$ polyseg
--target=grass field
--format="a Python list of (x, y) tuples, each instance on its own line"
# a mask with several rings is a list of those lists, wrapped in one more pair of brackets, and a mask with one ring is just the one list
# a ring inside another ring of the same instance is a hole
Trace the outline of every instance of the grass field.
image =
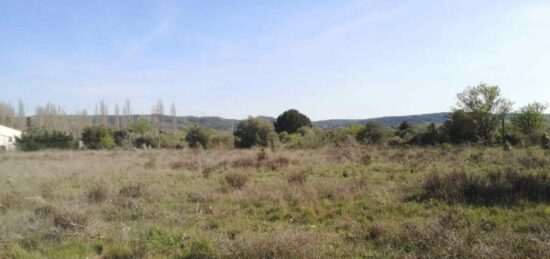
[(465, 147), (403, 148), (369, 146), (304, 150), (218, 150), (54, 151), (0, 154), (0, 258), (272, 258), (453, 257), (523, 257), (540, 258), (550, 256), (550, 153), (537, 148), (521, 149), (505, 152), (498, 148)]

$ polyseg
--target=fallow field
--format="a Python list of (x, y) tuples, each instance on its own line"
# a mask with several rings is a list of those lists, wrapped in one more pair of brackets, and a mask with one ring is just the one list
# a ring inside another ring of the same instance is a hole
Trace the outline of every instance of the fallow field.
[(374, 146), (331, 148), (305, 150), (189, 150), (44, 151), (25, 153), (0, 153), (0, 258), (271, 258), (458, 257), (485, 257), (489, 258), (522, 257), (541, 258), (550, 256), (550, 153), (534, 147), (506, 152), (499, 148), (447, 146), (419, 148)]

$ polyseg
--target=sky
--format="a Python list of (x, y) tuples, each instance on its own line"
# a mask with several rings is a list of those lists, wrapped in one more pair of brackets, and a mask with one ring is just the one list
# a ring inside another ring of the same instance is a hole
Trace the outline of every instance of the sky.
[(275, 116), (290, 108), (296, 108), (314, 120), (331, 119), (358, 119), (394, 115), (405, 115), (449, 111), (456, 102), (456, 94), (465, 88), (483, 82), (500, 87), (504, 96), (514, 101), (516, 109), (532, 101), (550, 103), (550, 2), (534, 0), (429, 0), (407, 1), (384, 0), (342, 1), (330, 0), (203, 0), (189, 1), (153, 0), (111, 1), (89, 0), (0, 0), (0, 101), (16, 104), (21, 98), (30, 114), (36, 106), (49, 102), (62, 106), (69, 114), (85, 108), (92, 114), (95, 106), (102, 99), (112, 107), (128, 98), (135, 113), (149, 113), (157, 100), (162, 99), (167, 108), (174, 101), (179, 115), (217, 116), (239, 119), (258, 115)]

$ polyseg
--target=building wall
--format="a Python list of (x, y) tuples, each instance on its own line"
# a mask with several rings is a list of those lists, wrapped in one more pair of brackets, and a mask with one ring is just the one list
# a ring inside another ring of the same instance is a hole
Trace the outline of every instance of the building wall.
[(0, 125), (0, 149), (7, 150), (14, 150), (15, 148), (15, 138), (17, 137), (21, 137), (22, 132), (18, 130), (10, 128), (3, 126)]

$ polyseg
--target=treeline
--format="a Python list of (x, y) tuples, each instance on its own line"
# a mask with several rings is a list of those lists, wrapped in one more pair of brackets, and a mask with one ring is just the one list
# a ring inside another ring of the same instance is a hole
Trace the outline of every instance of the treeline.
[(164, 107), (162, 101), (158, 101), (153, 108), (150, 116), (133, 120), (129, 101), (120, 109), (115, 105), (115, 117), (109, 117), (108, 109), (104, 102), (100, 102), (95, 116), (91, 117), (84, 111), (68, 122), (61, 119), (67, 117), (63, 110), (50, 104), (38, 108), (34, 120), (25, 120), (22, 101), (18, 111), (5, 104), (1, 104), (1, 115), (8, 113), (14, 116), (3, 116), (3, 121), (19, 124), (26, 123), (26, 131), (18, 142), (18, 147), (22, 150), (37, 150), (49, 148), (65, 149), (70, 148), (104, 149), (123, 148), (181, 148), (185, 147), (209, 149), (216, 148), (249, 148), (255, 146), (277, 148), (316, 148), (328, 145), (340, 146), (377, 144), (396, 145), (428, 145), (451, 144), (503, 145), (507, 148), (518, 146), (540, 145), (545, 148), (550, 148), (549, 128), (544, 113), (548, 106), (535, 102), (514, 111), (512, 102), (502, 96), (499, 87), (482, 84), (465, 89), (457, 95), (458, 102), (451, 112), (447, 121), (442, 124), (433, 123), (422, 125), (417, 125), (404, 121), (396, 127), (385, 127), (374, 120), (362, 125), (351, 125), (343, 128), (331, 129), (324, 129), (312, 126), (311, 120), (305, 115), (296, 110), (289, 110), (280, 115), (275, 122), (258, 117), (251, 117), (238, 123), (232, 133), (195, 125), (180, 130), (174, 103), (170, 110), (171, 124), (163, 123)]

